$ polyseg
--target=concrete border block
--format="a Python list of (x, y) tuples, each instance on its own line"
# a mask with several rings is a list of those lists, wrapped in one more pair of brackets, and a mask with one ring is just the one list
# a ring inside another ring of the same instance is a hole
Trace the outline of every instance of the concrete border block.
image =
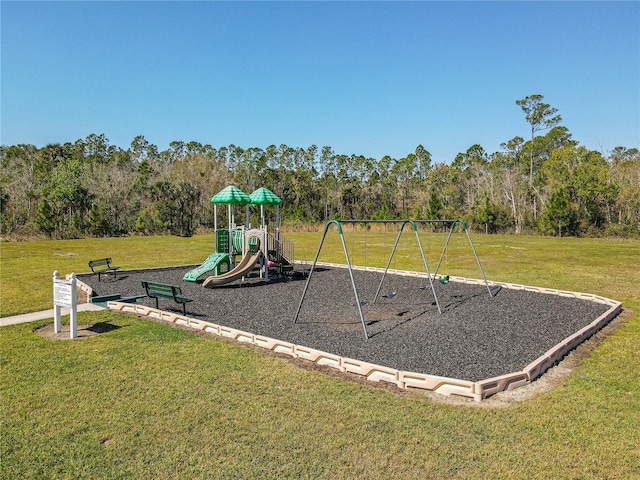
[(366, 377), (368, 380), (377, 382), (382, 381), (395, 384), (400, 387), (401, 385), (404, 386), (404, 382), (400, 381), (398, 370), (370, 363), (347, 358), (342, 358), (341, 365), (345, 371)]
[(238, 341), (239, 342), (250, 343), (254, 344), (254, 335), (243, 331), (221, 325), (218, 329), (220, 336)]
[(438, 376), (411, 372), (401, 371), (399, 374), (399, 380), (403, 382), (406, 387), (432, 391), (438, 391), (442, 393), (450, 391), (459, 394), (463, 394), (468, 393), (472, 397), (474, 393), (473, 388), (474, 384), (473, 382)]
[(308, 347), (296, 345), (295, 350), (296, 355), (298, 358), (313, 362), (319, 365), (329, 366), (338, 370), (344, 373), (344, 369), (341, 364), (342, 360), (340, 356), (321, 351)]
[(189, 319), (189, 324), (187, 325), (191, 328), (194, 328), (200, 330), (204, 330), (208, 323), (208, 322), (203, 321), (195, 319)]
[(507, 390), (511, 390), (525, 385), (529, 383), (529, 378), (526, 372), (516, 372), (475, 382), (474, 392), (483, 398)]
[(121, 302), (109, 301), (107, 304), (107, 308), (114, 311), (119, 311), (125, 313), (130, 313), (134, 314), (138, 313), (138, 309), (139, 305)]
[(291, 343), (259, 335), (254, 335), (254, 343), (256, 346), (270, 350), (274, 352), (284, 354), (296, 358), (297, 356), (295, 352), (295, 345)]
[(79, 281), (76, 277), (76, 288), (80, 290), (85, 293), (86, 299), (85, 303), (91, 303), (91, 299), (93, 295), (93, 289), (89, 286), (80, 280)]
[(191, 327), (191, 323), (187, 317), (180, 316), (177, 316), (173, 317), (172, 322), (178, 325), (186, 326), (187, 327)]
[(217, 336), (220, 336), (219, 330), (221, 326), (212, 323), (206, 322), (206, 325), (205, 325), (203, 330), (207, 333)]
[[(558, 358), (559, 360), (559, 355), (555, 354), (549, 355), (548, 352), (539, 357), (535, 360), (523, 368), (523, 372), (527, 375), (529, 381), (532, 381), (554, 365)], [(558, 352), (556, 349), (556, 353)]]

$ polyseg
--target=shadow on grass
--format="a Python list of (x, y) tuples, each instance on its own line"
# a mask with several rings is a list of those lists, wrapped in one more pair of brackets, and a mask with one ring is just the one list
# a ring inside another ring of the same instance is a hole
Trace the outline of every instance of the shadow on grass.
[(113, 331), (114, 331), (119, 329), (123, 327), (116, 325), (114, 325), (108, 322), (98, 322), (86, 328), (86, 330), (97, 334), (107, 333)]

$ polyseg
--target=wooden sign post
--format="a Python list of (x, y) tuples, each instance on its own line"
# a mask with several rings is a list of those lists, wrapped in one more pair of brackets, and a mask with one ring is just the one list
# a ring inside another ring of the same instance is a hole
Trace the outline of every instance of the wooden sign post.
[(70, 308), (70, 338), (77, 338), (77, 302), (76, 279), (75, 274), (71, 273), (70, 280), (64, 280), (60, 279), (58, 271), (54, 271), (53, 276), (54, 317), (54, 333), (61, 333), (61, 307)]

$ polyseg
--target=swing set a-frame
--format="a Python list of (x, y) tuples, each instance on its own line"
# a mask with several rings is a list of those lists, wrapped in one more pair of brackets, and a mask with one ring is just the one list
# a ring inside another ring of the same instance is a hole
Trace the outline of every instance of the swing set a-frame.
[[(442, 314), (442, 312), (433, 283), (434, 279), (439, 279), (442, 284), (448, 282), (449, 276), (437, 276), (446, 253), (451, 238), (457, 225), (460, 225), (467, 237), (470, 246), (490, 297), (493, 297), (484, 272), (469, 233), (466, 223), (461, 220), (418, 219), (408, 220), (378, 220), (370, 219), (366, 220), (338, 219), (328, 221), (325, 226), (322, 238), (312, 265), (299, 303), (295, 314), (294, 323), (298, 320), (299, 315), (326, 237), (331, 225), (335, 225), (340, 236), (356, 304), (364, 333), (365, 339), (369, 339), (363, 309), (363, 304), (360, 300), (356, 283), (354, 279), (353, 270), (343, 232), (343, 224), (369, 224), (376, 223), (391, 224), (400, 224), (397, 236), (372, 303), (375, 304), (379, 296), (383, 283), (391, 265), (404, 229), (406, 225), (410, 225), (415, 233), (417, 243), (429, 283), (429, 287), (424, 289), (431, 291), (439, 313)], [(424, 252), (417, 227), (421, 224), (441, 224), (449, 231), (433, 275), (432, 276)]]

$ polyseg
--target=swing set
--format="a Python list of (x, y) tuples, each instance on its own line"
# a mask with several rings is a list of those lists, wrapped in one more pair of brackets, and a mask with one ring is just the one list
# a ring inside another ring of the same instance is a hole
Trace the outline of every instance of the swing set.
[[(372, 303), (375, 304), (380, 294), (381, 289), (395, 255), (401, 236), (406, 225), (410, 225), (415, 234), (429, 285), (423, 288), (432, 292), (435, 304), (440, 315), (442, 312), (433, 283), (436, 278), (443, 284), (449, 283), (449, 275), (438, 275), (441, 266), (446, 254), (449, 243), (457, 225), (459, 225), (466, 234), (468, 241), (486, 286), (489, 296), (493, 297), (484, 272), (469, 233), (466, 223), (461, 220), (436, 220), (432, 219), (408, 220), (375, 220), (371, 219), (365, 220), (340, 219), (328, 221), (325, 226), (321, 240), (307, 279), (294, 319), (295, 324), (298, 318), (327, 234), (331, 225), (335, 225), (340, 236), (342, 246), (349, 275), (365, 338), (369, 339), (362, 307), (367, 302), (361, 302), (359, 296), (347, 247), (344, 236), (343, 225), (347, 225), (383, 223), (386, 231), (386, 224), (400, 224), (397, 236)], [(449, 231), (433, 275), (431, 274), (419, 234), (418, 225), (439, 224)], [(398, 292), (392, 292), (382, 297), (386, 298), (393, 298)], [(365, 242), (365, 263), (366, 261), (366, 240)]]

